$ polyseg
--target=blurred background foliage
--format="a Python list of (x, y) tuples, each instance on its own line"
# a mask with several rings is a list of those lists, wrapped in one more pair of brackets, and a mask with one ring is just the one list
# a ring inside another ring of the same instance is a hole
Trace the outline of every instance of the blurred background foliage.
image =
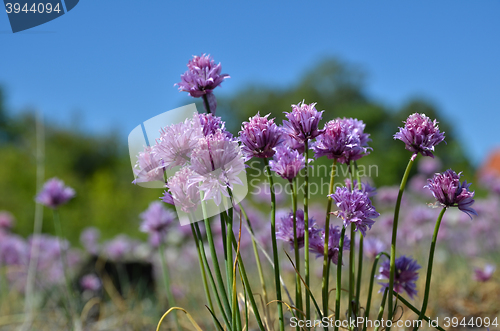
[[(378, 177), (373, 171), (372, 180), (376, 186), (398, 184), (402, 176), (411, 153), (405, 150), (402, 142), (393, 140), (393, 135), (410, 113), (421, 112), (439, 120), (441, 130), (445, 131), (447, 145), (439, 144), (436, 153), (443, 163), (443, 170), (451, 167), (464, 173), (466, 179), (471, 180), (476, 171), (465, 156), (457, 136), (449, 122), (432, 103), (423, 99), (412, 99), (397, 110), (389, 107), (369, 96), (365, 89), (365, 73), (356, 67), (333, 58), (328, 58), (318, 63), (303, 75), (301, 79), (286, 88), (278, 88), (255, 83), (233, 95), (218, 97), (217, 115), (226, 121), (227, 128), (236, 135), (242, 123), (259, 111), (261, 115), (270, 113), (279, 125), (285, 117), (283, 112), (291, 110), (290, 106), (303, 100), (307, 103), (317, 102), (317, 110), (325, 110), (322, 123), (337, 117), (351, 117), (363, 120), (366, 124), (365, 132), (371, 133), (373, 151), (369, 156), (362, 159), (359, 165), (378, 165)], [(78, 129), (61, 127), (45, 122), (45, 178), (58, 177), (76, 190), (78, 196), (61, 210), (65, 233), (73, 243), (77, 243), (80, 230), (91, 225), (101, 229), (104, 239), (119, 233), (124, 233), (146, 239), (145, 235), (138, 233), (139, 213), (163, 193), (158, 190), (147, 189), (130, 184), (133, 177), (125, 138), (116, 133), (104, 135), (91, 135)], [(4, 96), (0, 89), (0, 209), (12, 212), (17, 220), (14, 231), (24, 236), (32, 233), (35, 206), (34, 199), (36, 192), (36, 117), (33, 109), (15, 115), (5, 107)], [(43, 232), (53, 233), (51, 211), (45, 208)], [(323, 158), (317, 164), (331, 165), (331, 161)], [(204, 108), (197, 98), (196, 102), (199, 110)], [(315, 176), (312, 181), (321, 182), (321, 176)]]

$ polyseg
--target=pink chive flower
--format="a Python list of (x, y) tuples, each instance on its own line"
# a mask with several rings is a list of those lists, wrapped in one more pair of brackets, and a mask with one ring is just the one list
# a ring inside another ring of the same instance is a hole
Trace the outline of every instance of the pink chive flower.
[(239, 135), (239, 139), (242, 144), (242, 150), (245, 157), (245, 161), (249, 160), (254, 157), (263, 158), (267, 158), (272, 157), (275, 153), (274, 148), (282, 144), (284, 137), (280, 128), (274, 123), (274, 119), (267, 119), (270, 114), (263, 116), (262, 118), (259, 113), (253, 117), (249, 118), (249, 122), (243, 122)]
[(155, 201), (150, 204), (147, 210), (140, 214), (140, 217), (142, 220), (140, 227), (141, 232), (149, 233), (149, 240), (150, 244), (154, 247), (158, 247), (165, 240), (169, 226), (171, 225), (176, 218), (176, 214), (170, 210), (166, 209), (162, 203), (158, 201)]
[(366, 237), (366, 229), (371, 228), (375, 221), (371, 219), (380, 216), (373, 206), (367, 192), (360, 191), (356, 189), (351, 191), (346, 187), (338, 187), (335, 193), (329, 196), (335, 201), (339, 211), (333, 212), (336, 216), (343, 219), (346, 229), (351, 223), (355, 225), (356, 231), (360, 231)]
[(269, 161), (270, 169), (280, 175), (283, 179), (287, 179), (291, 182), (297, 175), (305, 166), (305, 156), (296, 150), (294, 150), (287, 146), (283, 145), (280, 145), (274, 148), (275, 152), (276, 152), (272, 160)]
[(56, 178), (52, 178), (47, 181), (44, 185), (42, 189), (35, 198), (36, 202), (50, 208), (55, 209), (62, 205), (66, 203), (75, 196), (75, 191), (71, 188), (65, 185), (63, 181)]
[(99, 290), (101, 288), (102, 284), (100, 278), (94, 274), (90, 274), (83, 276), (80, 280), (80, 285), (83, 290), (92, 291), (94, 292)]
[(0, 239), (0, 267), (7, 266), (26, 266), (28, 262), (29, 258), (29, 248), (27, 242), (20, 237), (16, 235), (8, 234)]
[(226, 79), (231, 77), (227, 74), (221, 74), (221, 65), (220, 63), (216, 65), (210, 55), (204, 54), (200, 56), (194, 56), (187, 64), (188, 69), (185, 73), (181, 75), (181, 82), (175, 84), (179, 87), (179, 91), (187, 92), (193, 97), (197, 98), (207, 94), (211, 94), (215, 88), (221, 84)]
[(203, 135), (206, 136), (216, 133), (216, 131), (220, 129), (228, 138), (232, 138), (233, 136), (230, 132), (226, 130), (225, 125), (225, 123), (221, 118), (216, 116), (212, 114), (202, 113), (199, 114), (199, 119), (201, 126), (203, 130)]
[(318, 112), (315, 107), (316, 103), (309, 104), (305, 104), (305, 100), (296, 105), (292, 105), (292, 109), (291, 113), (285, 112), (288, 121), (283, 121), (283, 132), (286, 134), (297, 142), (299, 146), (304, 143), (321, 135), (324, 131), (318, 129), (319, 122), (322, 118), (322, 115), (324, 111)]
[[(184, 91), (189, 93), (193, 97), (197, 98), (205, 95), (207, 99), (211, 112), (215, 113), (217, 105), (216, 99), (212, 91), (226, 79), (231, 77), (227, 74), (221, 74), (221, 64), (216, 65), (210, 55), (203, 54), (202, 56), (195, 56), (187, 64), (188, 69), (185, 73), (181, 75), (181, 82), (174, 84), (179, 87), (179, 91)], [(208, 112), (204, 101), (203, 105), (206, 111)]]
[(98, 255), (100, 247), (99, 242), (100, 236), (100, 232), (97, 228), (93, 227), (89, 227), (85, 229), (81, 233), (80, 237), (80, 241), (83, 246), (87, 252), (94, 255)]
[(369, 138), (369, 134), (364, 133), (365, 124), (361, 121), (356, 119), (348, 118), (340, 119), (340, 118), (328, 122), (325, 126), (324, 133), (317, 138), (317, 142), (312, 146), (316, 157), (326, 156), (330, 159), (337, 159), (338, 162), (346, 164), (359, 159), (369, 153), (370, 147), (368, 147)]
[[(413, 299), (417, 293), (416, 286), (416, 282), (418, 279), (418, 271), (421, 267), (417, 262), (410, 257), (402, 256), (396, 259), (395, 266), (394, 291), (401, 294), (404, 291)], [(382, 264), (379, 270), (380, 274), (379, 273), (378, 279), (390, 279), (390, 260), (385, 260)], [(381, 292), (390, 285), (387, 283), (381, 282), (378, 284), (382, 285)]]
[(0, 232), (9, 232), (12, 227), (13, 227), (14, 223), (14, 219), (13, 215), (9, 212), (5, 211), (0, 211)]
[[(339, 227), (331, 225), (329, 230), (328, 247), (329, 245), (328, 256), (334, 264), (338, 265), (338, 257), (340, 249), (339, 244), (340, 246), (341, 231)], [(310, 234), (310, 241), (309, 246), (312, 252), (316, 253), (317, 258), (324, 256), (325, 234), (325, 229), (312, 228)], [(343, 250), (350, 250), (350, 239), (346, 236), (344, 236)]]
[(364, 254), (369, 258), (375, 258), (379, 253), (383, 252), (386, 248), (386, 246), (380, 239), (372, 237), (367, 237), (364, 241), (363, 250)]
[[(289, 243), (292, 249), (294, 246), (294, 239), (293, 216), (293, 212), (291, 212), (281, 217), (281, 218), (276, 227), (276, 238)], [(298, 247), (302, 248), (304, 247), (305, 225), (304, 214), (303, 210), (298, 209), (296, 212), (296, 228)], [(311, 229), (315, 222), (314, 219), (310, 218), (308, 224)]]
[(192, 169), (188, 167), (184, 167), (175, 173), (175, 175), (170, 178), (167, 185), (171, 193), (173, 204), (181, 208), (182, 211), (186, 213), (194, 212), (197, 208), (200, 202), (200, 194), (197, 185), (189, 185), (189, 182), (192, 177), (195, 174)]
[(474, 271), (474, 279), (479, 282), (485, 282), (491, 279), (496, 269), (496, 267), (495, 266), (491, 264), (487, 264), (484, 268), (476, 268)]
[(440, 132), (437, 120), (433, 121), (424, 114), (414, 113), (408, 117), (406, 121), (404, 121), (405, 126), (398, 129), (401, 130), (394, 135), (394, 139), (398, 139), (404, 142), (406, 149), (414, 153), (412, 157), (413, 161), (415, 159), (418, 153), (420, 153), (424, 156), (429, 156), (434, 158), (433, 152), (436, 145), (445, 140), (444, 132)]
[(220, 205), (222, 195), (229, 197), (228, 188), (233, 189), (235, 184), (244, 185), (238, 176), (241, 172), (245, 171), (245, 167), (241, 149), (236, 140), (230, 139), (219, 129), (215, 134), (199, 139), (198, 145), (194, 149), (191, 155), (191, 168), (194, 172), (189, 181), (189, 185), (197, 185), (200, 191), (205, 192), (204, 200), (208, 200), (213, 199), (216, 205)]
[(160, 137), (156, 142), (154, 149), (155, 157), (164, 164), (165, 169), (171, 169), (177, 166), (185, 166), (189, 161), (191, 153), (197, 144), (199, 139), (203, 137), (203, 129), (200, 122), (198, 114), (195, 114), (193, 119), (188, 118), (183, 122), (171, 125), (160, 130)]
[(143, 152), (139, 152), (137, 157), (137, 161), (134, 167), (133, 171), (136, 178), (132, 183), (135, 184), (143, 182), (163, 181), (163, 163), (161, 159), (155, 154), (153, 147), (149, 146), (145, 147)]
[(133, 248), (133, 243), (131, 239), (125, 235), (118, 235), (113, 239), (109, 241), (105, 244), (104, 251), (109, 258), (114, 261), (122, 260), (126, 255), (131, 253)]
[(477, 212), (471, 207), (475, 200), (473, 199), (475, 192), (471, 192), (469, 188), (471, 184), (466, 181), (460, 184), (461, 173), (457, 173), (449, 168), (443, 173), (436, 173), (432, 179), (428, 179), (428, 183), (425, 187), (429, 189), (437, 201), (446, 207), (458, 207), (458, 209), (469, 215), (472, 220), (472, 214), (477, 216)]

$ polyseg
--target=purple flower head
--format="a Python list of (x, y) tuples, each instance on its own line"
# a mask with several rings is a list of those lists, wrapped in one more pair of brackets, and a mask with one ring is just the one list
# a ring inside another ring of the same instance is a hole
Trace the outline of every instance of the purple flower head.
[(230, 139), (219, 129), (216, 133), (200, 139), (191, 156), (191, 168), (194, 172), (189, 181), (189, 186), (194, 185), (199, 186), (199, 189), (205, 193), (204, 200), (214, 199), (214, 202), (219, 206), (221, 202), (221, 194), (229, 198), (228, 188), (233, 189), (233, 184), (244, 185), (238, 176), (241, 172), (245, 171), (245, 167), (243, 158), (240, 147), (236, 140)]
[(184, 91), (189, 93), (193, 97), (200, 97), (206, 94), (211, 94), (215, 88), (223, 82), (225, 78), (230, 78), (230, 76), (226, 74), (221, 74), (221, 65), (220, 63), (216, 65), (213, 59), (208, 55), (204, 54), (200, 56), (194, 56), (187, 64), (188, 69), (185, 73), (181, 75), (181, 82), (175, 84), (179, 87), (179, 91)]
[[(409, 257), (402, 256), (396, 259), (395, 264), (394, 292), (401, 293), (404, 291), (412, 298), (417, 294), (416, 286), (415, 282), (418, 280), (418, 271), (421, 267), (416, 261)], [(390, 260), (385, 260), (382, 264), (379, 270), (380, 274), (379, 273), (378, 279), (390, 279)], [(381, 291), (382, 291), (389, 286), (389, 283), (381, 283), (382, 287)]]
[[(293, 212), (291, 212), (281, 217), (281, 218), (277, 225), (276, 233), (276, 237), (279, 239), (289, 243), (292, 249), (294, 246), (294, 239), (293, 216)], [(296, 212), (296, 228), (298, 247), (302, 248), (304, 247), (305, 225), (304, 214), (303, 210), (298, 209)], [(314, 219), (309, 219), (308, 225), (310, 229), (315, 223)]]
[[(332, 262), (337, 265), (338, 263), (338, 256), (340, 248), (339, 246), (340, 244), (341, 231), (339, 227), (331, 225), (329, 230), (328, 247), (329, 245), (328, 255)], [(316, 253), (317, 258), (324, 256), (325, 234), (325, 229), (312, 228), (310, 232), (310, 242), (309, 246), (312, 252)], [(350, 239), (346, 236), (344, 236), (343, 250), (350, 250)]]
[(347, 228), (349, 224), (353, 223), (356, 227), (356, 231), (360, 231), (365, 237), (367, 228), (370, 228), (376, 222), (371, 219), (378, 217), (380, 214), (375, 210), (367, 193), (356, 189), (351, 191), (346, 187), (338, 187), (335, 193), (331, 195), (335, 202), (339, 210), (335, 212), (336, 216), (343, 219), (345, 227)]
[(4, 237), (0, 241), (0, 267), (5, 266), (25, 266), (28, 264), (29, 254), (29, 247), (25, 240), (18, 236), (9, 234)]
[(429, 175), (433, 174), (437, 172), (441, 169), (442, 164), (439, 158), (423, 158), (419, 160), (418, 165), (418, 169), (420, 173), (424, 174)]
[(283, 132), (288, 135), (299, 143), (302, 144), (309, 140), (314, 139), (324, 132), (318, 129), (318, 125), (324, 111), (318, 112), (315, 107), (316, 103), (308, 104), (303, 101), (296, 105), (292, 105), (292, 111), (289, 113), (285, 112), (288, 121), (283, 121)]
[(194, 174), (193, 170), (188, 167), (184, 167), (175, 173), (175, 175), (170, 178), (167, 185), (172, 195), (173, 203), (174, 204), (180, 207), (183, 212), (187, 213), (194, 212), (197, 208), (200, 202), (200, 194), (197, 185), (189, 185), (190, 180)]
[(368, 237), (364, 240), (363, 251), (367, 257), (371, 258), (375, 258), (379, 253), (383, 252), (386, 248), (386, 246), (380, 239), (372, 237)]
[(495, 266), (491, 264), (487, 264), (484, 268), (476, 268), (474, 271), (474, 279), (479, 282), (485, 282), (491, 279), (492, 276), (495, 270)]
[(170, 210), (166, 209), (162, 203), (158, 201), (153, 201), (149, 206), (147, 210), (140, 214), (140, 217), (142, 220), (140, 227), (141, 232), (149, 233), (149, 240), (150, 244), (154, 247), (158, 247), (160, 243), (164, 242), (167, 232), (168, 228), (171, 224), (176, 218), (176, 214)]
[(245, 156), (245, 162), (253, 157), (264, 158), (272, 157), (275, 153), (274, 148), (281, 144), (284, 140), (283, 131), (274, 123), (274, 119), (268, 119), (269, 114), (261, 117), (259, 113), (253, 117), (249, 118), (249, 122), (243, 122), (241, 130), (239, 133), (239, 139), (242, 144), (242, 150)]
[(163, 163), (159, 156), (154, 153), (154, 147), (146, 146), (143, 152), (139, 152), (137, 157), (137, 161), (134, 167), (133, 171), (136, 178), (132, 183), (136, 184), (142, 182), (163, 181)]
[[(161, 200), (166, 203), (171, 205), (175, 206), (175, 204), (173, 196), (169, 192), (165, 190), (162, 197), (160, 197)], [(168, 187), (168, 183), (166, 186)]]
[(216, 130), (221, 130), (228, 138), (232, 138), (233, 136), (230, 132), (226, 130), (225, 126), (225, 122), (219, 117), (216, 116), (212, 114), (202, 113), (199, 114), (199, 119), (201, 126), (203, 130), (203, 135), (205, 136), (209, 136), (210, 134), (214, 134), (218, 131)]
[(408, 117), (406, 121), (404, 121), (405, 125), (404, 127), (399, 127), (400, 131), (394, 135), (394, 139), (398, 139), (404, 142), (406, 149), (414, 153), (411, 159), (415, 159), (418, 153), (420, 153), (424, 156), (429, 156), (434, 157), (433, 153), (434, 147), (445, 139), (444, 132), (439, 132), (438, 122), (435, 120), (433, 121), (424, 114), (414, 113)]
[(110, 259), (115, 261), (123, 259), (124, 257), (132, 251), (133, 245), (132, 240), (125, 235), (118, 235), (113, 239), (107, 242), (104, 250), (106, 254)]
[(305, 156), (296, 150), (294, 150), (287, 146), (283, 145), (278, 145), (280, 146), (273, 148), (276, 152), (273, 159), (269, 163), (270, 169), (280, 175), (283, 179), (287, 179), (291, 182), (297, 175), (305, 166)]
[(6, 211), (0, 211), (0, 232), (4, 231), (8, 233), (13, 226), (14, 224), (14, 218), (12, 214)]
[[(377, 195), (377, 190), (376, 188), (371, 186), (368, 182), (361, 182), (361, 191), (366, 193), (369, 199)], [(345, 186), (350, 190), (352, 190), (351, 185), (351, 181), (348, 177), (345, 180)], [(358, 183), (357, 180), (354, 180), (354, 189), (359, 189)]]
[(52, 178), (47, 181), (44, 185), (42, 189), (38, 194), (34, 200), (39, 203), (53, 209), (55, 209), (61, 205), (65, 204), (67, 202), (75, 196), (75, 192), (71, 187), (65, 186), (63, 181), (56, 178)]
[(80, 285), (83, 290), (93, 291), (97, 291), (101, 288), (102, 284), (100, 278), (94, 274), (87, 274), (80, 279)]
[(99, 242), (100, 236), (100, 232), (97, 228), (93, 227), (89, 227), (82, 231), (82, 232), (80, 236), (80, 241), (83, 246), (87, 252), (94, 255), (98, 255), (100, 247)]
[(336, 159), (341, 163), (347, 164), (351, 161), (355, 161), (368, 154), (371, 148), (368, 146), (369, 138), (369, 134), (364, 133), (365, 124), (363, 122), (356, 119), (348, 118), (340, 119), (340, 118), (328, 122), (325, 126), (324, 134), (318, 137), (317, 141), (313, 146), (316, 157), (326, 156), (330, 159)]
[(454, 170), (449, 169), (443, 173), (436, 173), (432, 179), (428, 179), (428, 183), (425, 187), (430, 189), (436, 200), (443, 205), (447, 207), (457, 207), (462, 211), (468, 214), (472, 219), (472, 214), (477, 216), (477, 212), (471, 207), (474, 202), (474, 193), (469, 190), (471, 184), (466, 181), (460, 184), (460, 179), (461, 173), (457, 174)]
[(177, 166), (182, 166), (188, 163), (191, 153), (197, 144), (199, 139), (203, 137), (203, 129), (200, 122), (198, 114), (194, 114), (194, 119), (187, 119), (183, 122), (171, 125), (160, 130), (160, 138), (156, 140), (156, 144), (153, 149), (157, 159), (161, 160), (162, 166), (167, 169), (171, 169)]

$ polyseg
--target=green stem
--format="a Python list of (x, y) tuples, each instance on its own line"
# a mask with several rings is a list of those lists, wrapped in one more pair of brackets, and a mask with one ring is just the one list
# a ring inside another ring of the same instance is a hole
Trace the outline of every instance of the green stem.
[[(322, 288), (323, 314), (328, 317), (329, 297), (329, 271), (330, 267), (329, 256), (329, 240), (330, 218), (330, 214), (333, 200), (330, 195), (333, 194), (335, 175), (337, 161), (338, 160), (334, 159), (331, 171), (331, 176), (330, 180), (326, 213), (325, 226), (325, 235), (324, 252), (323, 265)], [(329, 329), (325, 325), (325, 330)]]
[(204, 219), (206, 233), (209, 246), (210, 250), (210, 253), (214, 267), (216, 277), (219, 289), (225, 308), (226, 312), (231, 316), (231, 310), (226, 290), (220, 269), (217, 254), (215, 248), (211, 226), (210, 222), (208, 218), (205, 204), (203, 200), (203, 192), (201, 192), (201, 201), (202, 211)]
[[(394, 292), (394, 295), (404, 304), (411, 310), (418, 315), (420, 315), (420, 311), (412, 305), (406, 300), (402, 297), (396, 292)], [(443, 331), (447, 331), (438, 325), (433, 327), (437, 329), (438, 330)], [(430, 323), (431, 321), (432, 320), (428, 317), (424, 315), (423, 319), (428, 322)]]
[[(165, 247), (163, 243), (160, 243), (159, 250), (161, 262), (164, 283), (167, 295), (168, 304), (171, 308), (176, 306), (175, 304), (175, 300), (173, 295), (171, 286), (169, 273), (166, 266), (166, 263), (164, 255), (164, 251)], [(180, 331), (182, 330), (179, 323), (178, 318), (176, 311), (172, 311), (173, 315), (174, 321), (176, 328)]]
[[(339, 250), (337, 266), (336, 292), (335, 318), (335, 321), (339, 321), (340, 317), (340, 309), (341, 287), (342, 266), (343, 260), (343, 250), (345, 235), (345, 226), (343, 226), (341, 232), (339, 244)], [(337, 323), (334, 323), (334, 331), (338, 331), (338, 328)]]
[[(377, 318), (377, 322), (378, 320), (380, 322), (383, 316), (385, 304), (388, 292), (388, 288), (387, 287), (384, 291), (384, 292), (380, 308), (379, 309), (379, 313)], [(377, 327), (376, 326), (375, 331), (378, 331), (381, 325), (381, 323), (379, 323)]]
[[(436, 222), (431, 244), (428, 263), (426, 279), (424, 299), (423, 302), (418, 319), (418, 321), (421, 321), (425, 315), (426, 310), (427, 308), (430, 290), (433, 262), (438, 233), (443, 216), (447, 208), (445, 206), (440, 213)], [(417, 331), (419, 328), (419, 322), (417, 324), (412, 331)]]
[[(199, 264), (203, 282), (205, 293), (207, 300), (209, 308), (214, 313), (214, 309), (208, 285), (207, 277), (205, 268), (203, 264), (203, 259), (202, 257), (196, 232), (193, 224), (191, 223), (190, 225), (193, 236), (195, 243), (198, 255)], [(218, 324), (216, 319), (213, 315), (212, 317), (215, 328), (216, 329), (218, 329)]]
[[(292, 199), (293, 221), (294, 247), (295, 261), (297, 273), (296, 271), (296, 305), (297, 309), (302, 310), (302, 288), (300, 276), (297, 272), (300, 272), (300, 252), (297, 237), (296, 219), (297, 205), (297, 191), (296, 178), (289, 183), (292, 187)], [(301, 330), (299, 326), (297, 326), (297, 330)]]
[(355, 225), (351, 222), (350, 236), (352, 239), (350, 243), (349, 256), (349, 305), (348, 309), (349, 323), (354, 317), (354, 310), (353, 306), (354, 302), (355, 268)]
[(364, 314), (365, 320), (365, 324), (363, 330), (364, 331), (366, 331), (367, 327), (366, 321), (369, 319), (371, 304), (373, 288), (375, 276), (377, 270), (377, 266), (378, 262), (382, 255), (386, 255), (389, 259), (390, 257), (387, 253), (383, 252), (381, 252), (376, 256), (372, 267), (370, 281), (369, 285), (367, 303), (365, 309), (365, 316)]
[[(356, 308), (356, 313), (359, 317), (360, 311), (360, 301), (361, 283), (362, 277), (363, 255), (363, 249), (364, 237), (362, 233), (360, 231), (359, 236), (360, 237), (359, 244), (358, 266), (358, 270), (356, 286), (356, 294), (355, 298)], [(357, 164), (357, 162), (354, 162), (356, 177), (359, 191), (362, 191), (362, 185)]]
[[(255, 234), (250, 220), (243, 207), (240, 202), (239, 207), (247, 221), (248, 228), (251, 233), (252, 244), (256, 262), (260, 281), (263, 293), (264, 302), (267, 304), (269, 302), (267, 292), (266, 284), (262, 266), (260, 258), (258, 251), (258, 247), (255, 238)], [(266, 304), (264, 308), (266, 311), (269, 317), (269, 308)]]
[(207, 96), (206, 94), (203, 94), (202, 97), (205, 107), (206, 110), (209, 115), (211, 112), (210, 107)]
[(72, 319), (73, 319), (72, 324), (77, 323), (77, 317), (75, 316), (76, 312), (73, 305), (74, 295), (68, 274), (68, 269), (66, 249), (64, 248), (63, 241), (63, 233), (58, 210), (54, 208), (53, 213), (53, 218), (54, 226), (56, 233), (61, 256), (61, 261), (63, 272), (67, 293), (66, 298), (67, 296), (67, 302), (69, 313)]
[[(229, 320), (219, 295), (219, 291), (217, 290), (216, 283), (212, 274), (208, 261), (204, 247), (204, 244), (202, 238), (201, 232), (197, 223), (193, 223), (194, 227), (196, 231), (196, 238), (198, 241), (197, 247), (199, 247), (202, 259), (206, 269), (209, 276), (210, 284), (213, 292), (217, 301), (218, 306), (223, 316), (224, 321), (226, 324), (229, 330), (231, 330)], [(225, 293), (224, 290), (221, 292)]]
[[(309, 243), (309, 219), (308, 215), (309, 197), (309, 179), (308, 175), (309, 171), (308, 160), (308, 138), (304, 141), (305, 169), (305, 176), (304, 199), (304, 225), (305, 229), (304, 238), (304, 249), (305, 277), (305, 281), (308, 288), (310, 288), (310, 276)], [(306, 319), (309, 320), (311, 319), (311, 315), (310, 296), (309, 291), (306, 291), (305, 296)]]
[[(249, 282), (241, 254), (239, 251), (237, 255), (238, 262), (238, 266), (240, 270), (240, 272), (243, 278), (243, 283), (246, 290), (249, 294), (249, 299), (257, 321), (259, 328), (259, 330), (263, 331), (267, 330), (264, 326), (261, 319), (257, 305), (254, 298), (252, 289)], [(236, 250), (237, 245), (237, 241), (233, 233), (232, 239), (233, 245)]]
[(265, 164), (265, 172), (267, 176), (270, 186), (271, 202), (271, 232), (273, 255), (274, 265), (275, 283), (277, 298), (278, 302), (277, 302), (279, 322), (279, 327), (281, 331), (284, 331), (284, 322), (282, 300), (281, 288), (280, 277), (279, 262), (277, 244), (275, 225), (276, 212), (276, 208), (274, 188), (273, 180), (271, 171), (270, 170), (268, 158), (264, 158)]
[[(392, 239), (391, 243), (390, 266), (390, 270), (388, 302), (388, 319), (392, 319), (393, 315), (393, 299), (395, 271), (396, 248), (397, 234), (398, 222), (401, 202), (404, 190), (414, 161), (413, 156), (409, 161), (401, 182), (395, 208), (393, 224)], [(386, 328), (389, 331), (390, 327)]]

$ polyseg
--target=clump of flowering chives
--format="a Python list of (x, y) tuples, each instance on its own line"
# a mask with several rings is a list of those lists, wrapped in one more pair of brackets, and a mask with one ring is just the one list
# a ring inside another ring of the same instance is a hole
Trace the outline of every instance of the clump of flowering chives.
[(65, 185), (63, 181), (56, 178), (52, 178), (47, 181), (44, 185), (42, 189), (35, 198), (36, 202), (46, 206), (47, 207), (54, 209), (66, 203), (75, 196), (75, 191), (71, 188)]
[(317, 111), (315, 107), (316, 103), (308, 104), (303, 101), (296, 105), (292, 105), (292, 109), (291, 113), (285, 112), (288, 121), (283, 121), (283, 132), (296, 141), (299, 145), (304, 144), (304, 142), (315, 138), (322, 134), (324, 130), (319, 130), (318, 127), (319, 122), (322, 118), (323, 111)]
[[(337, 226), (330, 226), (329, 232), (328, 243), (328, 256), (334, 264), (338, 265), (338, 257), (340, 249), (339, 244), (340, 244), (341, 232), (340, 228)], [(325, 229), (311, 228), (310, 235), (310, 241), (309, 246), (311, 251), (315, 252), (317, 258), (324, 256), (325, 236)], [(346, 236), (344, 236), (343, 250), (350, 250), (350, 239)]]
[(150, 244), (154, 247), (158, 247), (165, 240), (167, 233), (168, 228), (172, 223), (176, 217), (175, 213), (165, 208), (163, 204), (159, 201), (155, 201), (150, 204), (147, 210), (140, 214), (142, 221), (140, 228), (141, 231), (149, 234), (149, 240)]
[[(412, 299), (417, 293), (416, 286), (416, 282), (418, 279), (418, 271), (421, 267), (417, 262), (417, 261), (403, 255), (396, 259), (396, 265), (394, 283), (394, 291), (401, 294), (404, 290)], [(390, 261), (386, 259), (382, 264), (379, 270), (380, 274), (379, 273), (378, 279), (389, 279), (390, 275)], [(382, 287), (381, 291), (382, 291), (389, 286), (389, 283), (381, 283)]]
[(267, 158), (272, 157), (275, 153), (274, 148), (280, 145), (284, 141), (284, 137), (280, 128), (274, 123), (274, 119), (268, 119), (269, 114), (263, 117), (258, 114), (250, 118), (248, 122), (243, 122), (241, 130), (239, 133), (239, 139), (243, 145), (242, 150), (246, 161), (254, 157), (263, 158)]
[(82, 232), (80, 236), (80, 241), (85, 250), (91, 254), (96, 255), (98, 255), (100, 247), (99, 242), (100, 236), (100, 232), (97, 228), (93, 227), (88, 227), (90, 228), (87, 228), (83, 231)]
[(495, 270), (495, 266), (491, 264), (487, 264), (484, 268), (476, 268), (474, 271), (474, 279), (479, 282), (485, 282), (491, 279), (492, 276)]
[(136, 184), (142, 182), (163, 181), (163, 163), (159, 157), (155, 154), (152, 147), (146, 146), (143, 152), (139, 152), (136, 164), (133, 170), (136, 177), (132, 183)]
[(341, 163), (348, 164), (352, 161), (357, 160), (366, 155), (369, 154), (370, 147), (368, 147), (368, 142), (370, 141), (369, 134), (364, 133), (365, 124), (360, 120), (349, 118), (340, 119), (339, 118), (328, 122), (325, 126), (323, 135), (319, 136), (313, 147), (316, 157), (326, 156), (330, 159), (335, 159)]
[(371, 219), (380, 216), (373, 206), (367, 192), (357, 190), (357, 189), (351, 191), (346, 187), (338, 187), (335, 193), (329, 196), (335, 201), (339, 211), (333, 212), (336, 216), (343, 219), (346, 229), (351, 223), (355, 225), (356, 231), (360, 231), (366, 237), (366, 230), (372, 226), (376, 222)]
[(226, 79), (231, 77), (227, 74), (221, 74), (221, 65), (220, 63), (216, 65), (210, 55), (204, 54), (200, 56), (194, 56), (187, 64), (188, 69), (185, 73), (181, 75), (181, 82), (175, 84), (179, 87), (179, 91), (188, 92), (191, 96), (197, 98), (207, 94), (211, 94), (215, 88), (221, 84)]
[(188, 167), (184, 167), (175, 173), (175, 175), (170, 178), (167, 185), (171, 193), (165, 192), (165, 193), (170, 195), (172, 199), (172, 204), (173, 204), (180, 208), (183, 212), (187, 213), (194, 212), (199, 204), (200, 200), (200, 196), (198, 188), (196, 185), (189, 185), (189, 181), (194, 173), (192, 169)]
[(194, 149), (191, 155), (191, 168), (194, 172), (189, 181), (189, 185), (199, 185), (199, 189), (205, 193), (204, 200), (214, 199), (215, 204), (220, 206), (221, 200), (221, 194), (230, 198), (227, 188), (233, 189), (233, 184), (244, 185), (238, 176), (245, 168), (244, 162), (240, 147), (236, 140), (228, 138), (219, 128), (216, 133), (200, 139), (197, 145)]
[(192, 151), (197, 144), (199, 139), (203, 137), (203, 130), (197, 113), (195, 114), (193, 119), (188, 118), (183, 122), (171, 125), (160, 130), (160, 138), (158, 139), (154, 148), (155, 158), (162, 161), (161, 169), (163, 175), (163, 167), (166, 169), (170, 169), (176, 166), (182, 166), (188, 163)]
[(287, 179), (291, 182), (297, 175), (305, 166), (305, 156), (297, 151), (292, 149), (288, 146), (280, 145), (274, 148), (275, 154), (272, 160), (269, 161), (270, 169), (280, 175), (283, 179)]
[[(277, 224), (276, 229), (276, 238), (289, 243), (292, 249), (294, 248), (294, 240), (293, 215), (293, 211), (288, 214), (283, 216)], [(298, 209), (296, 212), (296, 229), (298, 248), (304, 248), (305, 223), (304, 218), (304, 214), (303, 210)], [(315, 220), (309, 217), (309, 222), (308, 224), (310, 228), (315, 224)]]
[(394, 135), (394, 139), (399, 139), (405, 143), (405, 148), (414, 153), (412, 159), (413, 161), (416, 157), (419, 152), (424, 156), (434, 157), (433, 152), (436, 145), (445, 140), (444, 132), (440, 132), (437, 120), (432, 121), (431, 119), (424, 114), (414, 113), (408, 117), (406, 121), (404, 121), (405, 125), (404, 127), (399, 127), (400, 131)]
[(425, 187), (430, 189), (437, 201), (446, 207), (457, 207), (472, 218), (472, 214), (477, 216), (477, 212), (471, 207), (474, 202), (473, 198), (475, 193), (470, 191), (469, 188), (471, 184), (466, 181), (460, 184), (460, 179), (461, 173), (458, 174), (450, 168), (443, 173), (436, 173), (432, 179), (428, 179), (428, 183)]

